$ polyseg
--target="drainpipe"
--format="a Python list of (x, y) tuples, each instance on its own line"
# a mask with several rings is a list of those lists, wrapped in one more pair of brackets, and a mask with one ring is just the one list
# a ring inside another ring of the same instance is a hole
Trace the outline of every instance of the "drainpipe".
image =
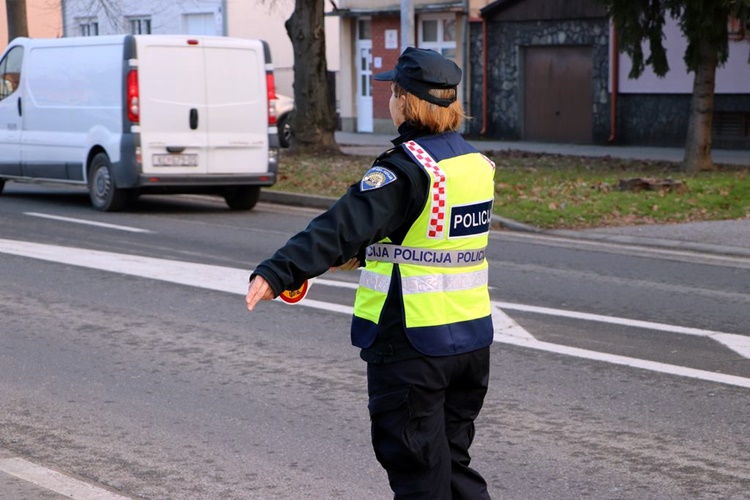
[[(467, 69), (470, 69), (468, 48), (469, 40), (469, 9), (468, 0), (464, 0), (463, 5), (463, 11), (462, 30), (463, 34), (462, 41), (462, 55), (464, 71), (464, 75), (467, 75)], [(463, 82), (463, 88), (462, 97), (464, 110), (469, 110), (468, 94), (469, 79), (465, 76)]]
[(617, 105), (619, 89), (619, 61), (618, 38), (616, 27), (613, 20), (611, 30), (611, 83), (612, 87), (611, 96), (611, 109), (610, 113), (611, 123), (611, 133), (608, 142), (612, 144), (615, 140), (617, 135)]
[(61, 0), (61, 6), (62, 28), (62, 33), (61, 37), (66, 37), (67, 35), (67, 19), (66, 17), (67, 13), (66, 4), (66, 0)]
[(413, 0), (401, 0), (401, 54), (405, 51), (407, 47), (416, 47), (414, 32), (415, 15), (414, 8), (414, 4)]
[(482, 20), (482, 56), (483, 60), (482, 69), (483, 78), (482, 83), (482, 127), (479, 133), (481, 136), (485, 136), (487, 131), (488, 111), (488, 106), (487, 102), (488, 96), (488, 60), (487, 23), (486, 19), (483, 15)]
[(229, 36), (228, 29), (228, 23), (227, 0), (222, 0), (220, 6), (222, 17), (222, 36)]

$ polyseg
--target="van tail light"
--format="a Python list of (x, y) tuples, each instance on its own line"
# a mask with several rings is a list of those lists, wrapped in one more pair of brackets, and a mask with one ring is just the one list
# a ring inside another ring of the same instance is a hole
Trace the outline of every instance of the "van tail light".
[(127, 115), (129, 120), (135, 124), (139, 123), (140, 108), (138, 78), (138, 71), (135, 69), (131, 69), (127, 76)]
[(266, 74), (267, 94), (268, 116), (268, 126), (275, 126), (277, 123), (276, 109), (275, 104), (276, 102), (275, 85), (274, 75), (272, 71), (267, 71)]

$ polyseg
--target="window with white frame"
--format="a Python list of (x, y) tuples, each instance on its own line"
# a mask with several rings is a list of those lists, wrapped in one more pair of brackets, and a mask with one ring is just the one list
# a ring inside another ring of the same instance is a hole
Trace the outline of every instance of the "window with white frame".
[(445, 57), (451, 59), (455, 59), (456, 55), (456, 16), (453, 14), (432, 14), (419, 16), (418, 31), (418, 46), (421, 48), (434, 50), (440, 53)]
[(372, 30), (371, 28), (372, 22), (370, 18), (360, 18), (357, 23), (357, 40), (372, 40)]
[(151, 34), (151, 18), (147, 16), (142, 16), (140, 17), (128, 17), (127, 20), (130, 26), (130, 30), (131, 34)]
[(98, 21), (94, 18), (78, 18), (77, 21), (79, 33), (80, 36), (95, 36), (99, 35), (99, 28)]

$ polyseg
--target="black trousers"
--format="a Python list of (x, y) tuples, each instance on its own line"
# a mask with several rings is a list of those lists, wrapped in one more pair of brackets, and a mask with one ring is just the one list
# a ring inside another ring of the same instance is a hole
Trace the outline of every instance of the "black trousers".
[(372, 443), (377, 458), (388, 474), (389, 482), (397, 500), (415, 499), (432, 500), (476, 500), (489, 499), (486, 482), (479, 473), (469, 467), (470, 460), (469, 449), (474, 437), (474, 422), (482, 406), (487, 390), (489, 375), (489, 347), (472, 352), (444, 357), (424, 357), (387, 364), (368, 364), (369, 411), (371, 416)]

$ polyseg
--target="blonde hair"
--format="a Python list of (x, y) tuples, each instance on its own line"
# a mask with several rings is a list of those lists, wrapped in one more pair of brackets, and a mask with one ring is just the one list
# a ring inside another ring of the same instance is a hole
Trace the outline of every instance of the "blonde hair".
[[(458, 98), (447, 107), (440, 106), (421, 99), (408, 92), (396, 82), (391, 82), (393, 94), (397, 97), (405, 96), (404, 116), (405, 120), (434, 134), (450, 131), (458, 131), (467, 116), (464, 114), (462, 106)], [(457, 89), (433, 89), (429, 90), (430, 95), (440, 98), (447, 99), (457, 98)]]

